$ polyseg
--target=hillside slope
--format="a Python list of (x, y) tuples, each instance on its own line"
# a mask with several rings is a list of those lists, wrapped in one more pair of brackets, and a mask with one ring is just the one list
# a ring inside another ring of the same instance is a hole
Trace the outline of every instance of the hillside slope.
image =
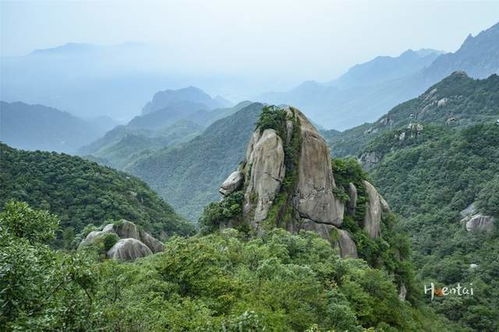
[[(381, 160), (372, 168), (370, 174), (373, 180), (395, 211), (402, 216), (402, 230), (410, 234), (416, 267), (420, 277), (427, 284), (433, 282), (439, 287), (449, 285), (453, 287), (458, 283), (466, 287), (474, 287), (477, 296), (448, 296), (429, 302), (439, 313), (476, 331), (497, 331), (499, 324), (498, 310), (499, 306), (499, 279), (497, 258), (499, 254), (499, 228), (497, 222), (499, 215), (499, 163), (499, 127), (494, 120), (460, 129), (437, 126), (417, 137), (407, 137), (402, 144), (396, 135), (390, 133), (371, 141), (370, 148), (381, 156)], [(471, 219), (479, 220), (481, 225), (470, 223)]]
[(128, 175), (80, 158), (63, 154), (43, 152), (32, 152), (13, 149), (4, 144), (0, 144), (0, 177), (2, 185), (0, 189), (0, 207), (10, 200), (24, 201), (34, 207), (46, 209), (58, 215), (61, 219), (61, 231), (71, 227), (76, 234), (89, 224), (99, 225), (108, 220), (117, 220), (123, 218), (130, 220), (156, 235), (170, 235), (174, 233), (185, 234), (192, 232), (193, 227), (175, 213), (172, 207), (162, 200), (144, 183), (138, 179)]
[[(41, 105), (31, 105), (20, 102), (9, 103), (0, 101), (0, 141), (15, 147), (30, 150), (43, 150), (73, 153), (80, 147), (88, 143), (97, 138), (105, 132), (99, 123), (101, 120), (95, 120), (94, 122), (86, 121), (69, 113)], [(102, 120), (108, 122), (109, 120)]]
[(464, 72), (455, 72), (431, 87), (424, 93), (418, 97), (400, 104), (381, 117), (375, 123), (366, 123), (340, 133), (333, 131), (325, 134), (332, 149), (333, 155), (340, 157), (350, 155), (356, 156), (367, 147), (369, 141), (390, 130), (406, 130), (410, 123), (429, 124), (437, 124), (452, 127), (462, 127), (494, 119), (499, 115), (499, 76), (495, 74), (486, 79), (476, 80), (469, 77)]
[(197, 220), (204, 206), (210, 202), (218, 199), (217, 187), (231, 170), (238, 164), (244, 154), (246, 142), (250, 136), (263, 105), (258, 103), (253, 103), (232, 115), (217, 121), (211, 125), (199, 136), (188, 142), (177, 147), (166, 148), (142, 159), (125, 169), (145, 181), (163, 197), (168, 197), (168, 200), (178, 212), (192, 220)]

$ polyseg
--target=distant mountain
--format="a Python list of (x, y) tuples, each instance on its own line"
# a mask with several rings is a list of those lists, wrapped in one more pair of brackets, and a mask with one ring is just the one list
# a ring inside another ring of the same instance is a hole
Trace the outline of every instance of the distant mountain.
[(252, 103), (247, 101), (240, 103), (233, 107), (208, 110), (193, 108), (193, 105), (202, 105), (188, 102), (174, 105), (136, 117), (124, 126), (119, 126), (109, 131), (105, 135), (79, 150), (79, 154), (103, 164), (119, 169), (124, 169), (136, 160), (152, 153), (157, 150), (189, 141), (203, 132), (205, 128), (215, 121), (234, 113)]
[[(115, 45), (101, 45), (74, 43), (69, 43), (58, 47), (36, 50), (24, 56), (1, 56), (0, 67), (0, 100), (11, 102), (21, 100), (28, 103), (50, 105), (59, 109), (67, 110), (79, 117), (92, 117), (107, 115), (120, 121), (128, 121), (144, 106), (152, 94), (166, 86), (173, 87), (187, 86), (194, 80), (192, 74), (181, 74), (168, 57), (171, 52), (158, 46), (140, 43), (126, 43)], [(228, 106), (227, 101), (220, 97), (214, 97), (210, 106), (221, 107)], [(208, 86), (212, 79), (199, 78), (195, 81)]]
[(338, 79), (327, 83), (306, 82), (290, 91), (282, 93), (272, 93), (261, 96), (260, 100), (267, 102), (279, 104), (290, 104), (298, 107), (316, 122), (321, 123), (323, 127), (343, 130), (367, 121), (374, 121), (385, 112), (401, 102), (413, 98), (454, 71), (465, 71), (473, 78), (484, 78), (495, 73), (499, 73), (499, 23), (489, 29), (482, 32), (475, 37), (468, 36), (461, 48), (454, 53), (445, 54), (432, 50), (406, 51), (398, 57), (378, 57), (366, 63), (352, 67), (349, 71)]
[(187, 104), (193, 104), (200, 110), (211, 110), (217, 108), (230, 107), (231, 103), (219, 96), (212, 98), (200, 89), (193, 86), (176, 90), (167, 90), (158, 92), (154, 95), (152, 100), (145, 105), (142, 112), (145, 114), (151, 113), (166, 108), (173, 108)]
[(366, 123), (340, 133), (336, 131), (325, 131), (324, 134), (332, 148), (333, 156), (343, 157), (349, 155), (357, 156), (374, 138), (393, 130), (400, 130), (404, 131), (413, 124), (421, 124), (424, 128), (427, 124), (454, 127), (464, 127), (487, 121), (495, 121), (499, 116), (499, 76), (495, 74), (486, 79), (472, 79), (463, 72), (455, 72), (433, 86), (424, 93), (418, 97), (400, 104), (381, 117), (375, 123)]
[(31, 105), (20, 102), (9, 103), (0, 101), (0, 140), (14, 147), (29, 150), (42, 150), (75, 153), (77, 149), (102, 135), (108, 129), (110, 119), (93, 119), (90, 121), (86, 121), (69, 113), (41, 105)]
[(460, 48), (454, 53), (450, 53), (439, 56), (429, 67), (423, 70), (423, 74), (425, 78), (431, 81), (438, 81), (453, 72), (459, 70), (464, 71), (470, 76), (474, 78), (486, 78), (494, 73), (499, 74), (499, 23), (498, 23), (474, 37), (470, 34), (465, 40)]
[(169, 201), (178, 212), (192, 220), (197, 220), (204, 206), (208, 203), (219, 199), (218, 187), (226, 177), (237, 165), (245, 153), (246, 144), (255, 126), (256, 121), (263, 107), (261, 103), (253, 103), (241, 109), (235, 113), (213, 123), (200, 135), (188, 142), (172, 148), (165, 148), (138, 160), (125, 170), (137, 176), (145, 181), (163, 197), (168, 197)]

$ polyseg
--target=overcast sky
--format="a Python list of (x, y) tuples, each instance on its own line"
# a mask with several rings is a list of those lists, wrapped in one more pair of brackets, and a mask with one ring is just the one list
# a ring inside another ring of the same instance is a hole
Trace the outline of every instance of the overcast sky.
[(325, 81), (333, 79), (354, 64), (368, 60), (378, 55), (397, 55), (407, 49), (432, 48), (454, 52), (470, 32), (474, 35), (499, 21), (499, 1), (382, 1), (258, 0), (242, 1), (238, 0), (90, 1), (1, 1), (1, 55), (23, 55), (35, 49), (52, 47), (69, 42), (112, 44), (133, 41), (160, 44), (171, 57), (164, 61), (176, 61), (179, 68), (195, 68), (206, 74), (213, 72), (244, 76), (266, 75), (275, 81), (282, 80), (284, 86), (310, 79)]

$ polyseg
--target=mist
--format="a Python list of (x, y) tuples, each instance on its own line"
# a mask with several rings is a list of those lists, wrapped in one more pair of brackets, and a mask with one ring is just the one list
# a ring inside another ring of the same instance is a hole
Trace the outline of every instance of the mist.
[(123, 122), (137, 113), (156, 91), (187, 86), (198, 86), (213, 95), (220, 95), (234, 102), (255, 97), (265, 92), (287, 90), (307, 80), (330, 81), (342, 74), (350, 67), (379, 55), (398, 55), (408, 49), (431, 48), (447, 51), (455, 51), (468, 33), (476, 34), (496, 22), (499, 6), (498, 2), (429, 2), (359, 1), (353, 2), (331, 1), (218, 1), (78, 1), (74, 2), (52, 1), (1, 2), (1, 99), (9, 101), (21, 100), (58, 107), (81, 116), (109, 115)]

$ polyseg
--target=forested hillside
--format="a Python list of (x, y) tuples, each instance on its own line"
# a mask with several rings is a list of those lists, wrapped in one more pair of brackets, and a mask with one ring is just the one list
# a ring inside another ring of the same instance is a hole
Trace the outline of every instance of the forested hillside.
[(374, 123), (367, 123), (340, 133), (333, 131), (324, 133), (332, 149), (333, 156), (344, 156), (351, 155), (356, 156), (365, 149), (369, 142), (383, 133), (392, 130), (405, 130), (412, 123), (417, 123), (422, 125), (431, 124), (437, 124), (449, 127), (463, 127), (489, 120), (495, 120), (499, 112), (499, 75), (492, 75), (486, 79), (478, 80), (470, 78), (463, 72), (455, 72), (430, 88), (420, 96), (403, 103), (395, 107)]
[[(410, 234), (414, 251), (414, 260), (419, 277), (427, 283), (434, 282), (441, 286), (459, 283), (463, 285), (474, 284), (475, 296), (440, 298), (430, 303), (436, 310), (447, 317), (475, 330), (486, 331), (496, 331), (499, 321), (497, 309), (499, 305), (499, 274), (497, 258), (499, 254), (498, 240), (499, 232), (497, 224), (499, 200), (499, 127), (493, 120), (462, 129), (436, 126), (425, 129), (421, 135), (410, 137), (400, 142), (397, 132), (389, 132), (370, 143), (369, 150), (377, 153), (381, 160), (371, 169), (370, 176), (396, 212), (402, 216), (401, 230)], [(482, 227), (473, 229), (464, 217), (467, 210), (470, 214), (487, 216)]]
[(143, 182), (134, 177), (77, 157), (62, 154), (36, 151), (32, 152), (13, 149), (4, 144), (0, 144), (0, 206), (11, 200), (27, 202), (33, 207), (45, 209), (58, 215), (62, 221), (60, 231), (68, 236), (78, 233), (89, 224), (99, 225), (108, 220), (117, 220), (123, 218), (130, 220), (156, 235), (189, 234), (193, 231), (192, 225), (176, 214), (171, 206), (166, 203)]
[(126, 169), (146, 182), (164, 198), (168, 200), (178, 212), (192, 220), (197, 220), (204, 206), (219, 198), (218, 188), (225, 178), (236, 166), (240, 161), (245, 152), (247, 143), (263, 105), (258, 103), (253, 103), (232, 115), (217, 121), (211, 125), (200, 135), (189, 142), (173, 148), (166, 148), (139, 160)]

